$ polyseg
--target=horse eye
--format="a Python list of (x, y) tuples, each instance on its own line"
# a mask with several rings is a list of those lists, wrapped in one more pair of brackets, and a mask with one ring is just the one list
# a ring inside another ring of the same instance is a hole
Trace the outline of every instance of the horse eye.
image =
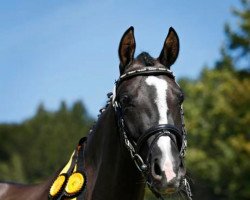
[(131, 100), (129, 96), (127, 95), (125, 95), (121, 97), (120, 100), (121, 105), (125, 106), (129, 105)]

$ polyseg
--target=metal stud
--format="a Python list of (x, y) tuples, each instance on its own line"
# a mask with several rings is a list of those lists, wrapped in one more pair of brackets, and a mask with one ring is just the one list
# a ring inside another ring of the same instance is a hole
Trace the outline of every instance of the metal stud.
[(147, 171), (148, 168), (146, 164), (142, 164), (144, 165), (141, 165), (141, 170), (143, 171)]

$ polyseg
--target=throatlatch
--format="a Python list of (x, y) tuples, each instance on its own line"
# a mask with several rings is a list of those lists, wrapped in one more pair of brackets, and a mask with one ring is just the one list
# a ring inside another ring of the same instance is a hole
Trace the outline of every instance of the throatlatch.
[(49, 199), (54, 200), (71, 199), (78, 200), (83, 199), (84, 190), (86, 185), (86, 180), (87, 182), (85, 171), (84, 173), (84, 168), (83, 153), (85, 144), (87, 140), (86, 136), (79, 141), (79, 142), (69, 161), (61, 171), (54, 181), (50, 189), (49, 194)]

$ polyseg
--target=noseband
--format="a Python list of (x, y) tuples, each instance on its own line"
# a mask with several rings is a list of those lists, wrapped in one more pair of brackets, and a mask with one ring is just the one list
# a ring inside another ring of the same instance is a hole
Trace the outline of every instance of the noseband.
[[(147, 130), (138, 138), (137, 142), (133, 141), (131, 138), (123, 116), (121, 104), (119, 102), (116, 97), (116, 93), (117, 89), (121, 83), (125, 80), (130, 79), (134, 77), (141, 76), (150, 76), (165, 75), (173, 79), (175, 79), (173, 72), (166, 68), (145, 67), (138, 70), (130, 71), (120, 76), (120, 78), (116, 81), (114, 90), (112, 96), (111, 95), (112, 100), (112, 104), (114, 108), (116, 116), (120, 134), (124, 141), (125, 146), (128, 150), (132, 159), (140, 172), (142, 172), (143, 176), (147, 179), (149, 173), (150, 165), (149, 158), (152, 148), (158, 139), (162, 136), (169, 136), (176, 145), (178, 147), (179, 153), (182, 163), (185, 156), (187, 145), (186, 134), (184, 120), (184, 113), (181, 105), (181, 113), (182, 131), (173, 125), (169, 124), (160, 124), (152, 127)], [(145, 144), (153, 135), (154, 138), (150, 145), (148, 153), (146, 160), (143, 160), (140, 154), (140, 150)], [(153, 187), (151, 183), (147, 182), (148, 186), (157, 197), (163, 199), (162, 195), (157, 192)], [(190, 200), (192, 195), (189, 195), (188, 190), (190, 191), (189, 183), (184, 178), (183, 183), (186, 189), (186, 190)]]

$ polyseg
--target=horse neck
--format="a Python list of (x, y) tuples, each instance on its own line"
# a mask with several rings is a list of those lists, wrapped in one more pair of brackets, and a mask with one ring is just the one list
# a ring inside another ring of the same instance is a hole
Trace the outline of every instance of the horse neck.
[(115, 113), (113, 107), (109, 106), (106, 111), (102, 114), (97, 123), (94, 131), (89, 136), (85, 151), (85, 163), (88, 179), (86, 199), (93, 199), (97, 200), (106, 199), (112, 200), (113, 199), (119, 199), (142, 200), (144, 195), (145, 182), (141, 174), (136, 167), (123, 143), (118, 130), (115, 118)]

